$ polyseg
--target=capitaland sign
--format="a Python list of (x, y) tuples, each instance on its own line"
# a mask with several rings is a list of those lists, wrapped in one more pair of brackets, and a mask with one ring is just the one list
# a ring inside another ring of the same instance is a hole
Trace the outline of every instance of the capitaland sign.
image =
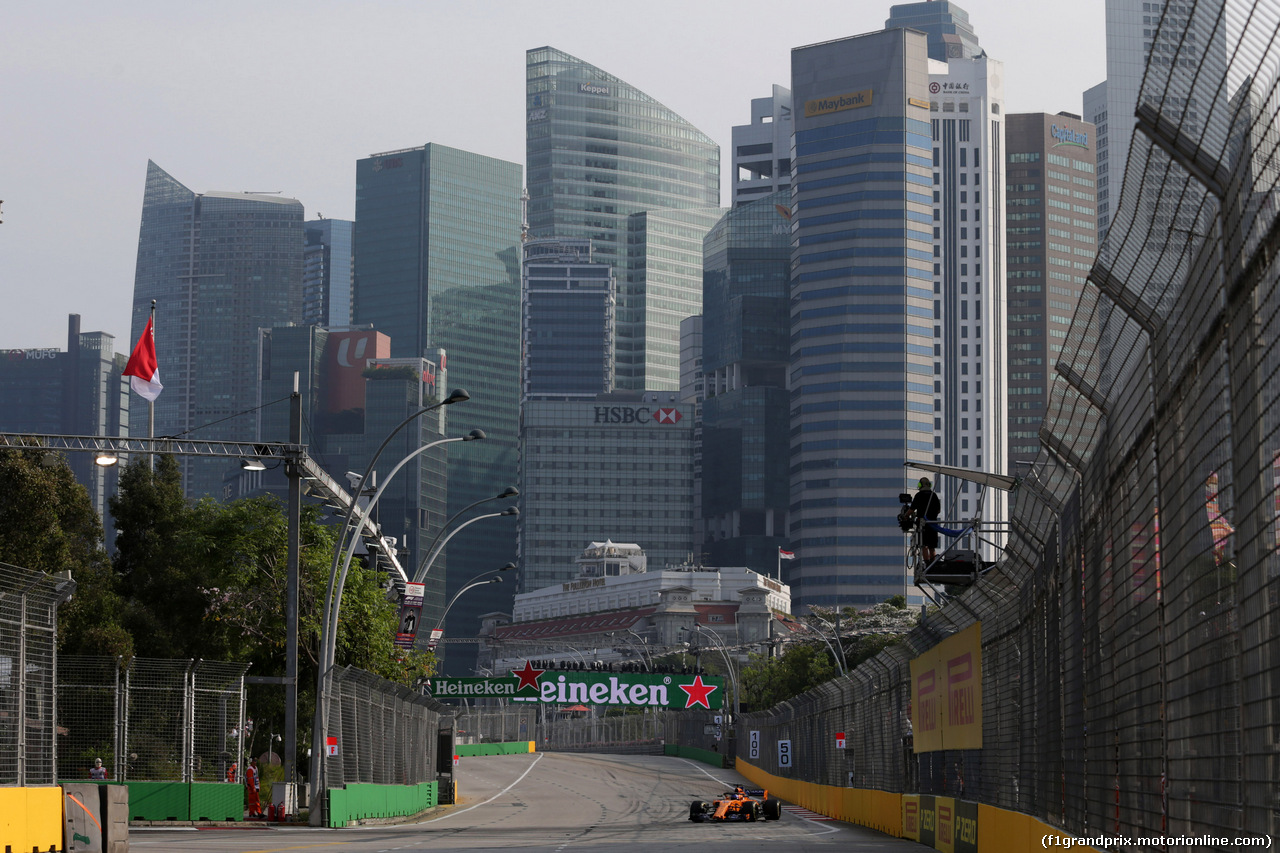
[(674, 407), (660, 407), (654, 410), (647, 407), (607, 406), (594, 406), (594, 424), (644, 424), (651, 420), (661, 424), (677, 424), (682, 418), (680, 411)]
[(492, 697), (547, 704), (591, 704), (684, 709), (696, 707), (718, 709), (723, 707), (723, 680), (717, 677), (642, 673), (612, 674), (614, 673), (539, 670), (527, 662), (522, 670), (513, 670), (511, 676), (503, 678), (456, 678), (442, 677), (433, 679), (430, 688), (436, 698), (464, 697), (469, 698)]
[(811, 117), (872, 105), (872, 96), (873, 90), (869, 89), (806, 101), (805, 106), (805, 117)]
[(1088, 147), (1088, 135), (1067, 127), (1064, 127), (1053, 124), (1051, 127), (1051, 135), (1057, 142), (1054, 147), (1058, 147), (1062, 145), (1066, 145), (1084, 148)]

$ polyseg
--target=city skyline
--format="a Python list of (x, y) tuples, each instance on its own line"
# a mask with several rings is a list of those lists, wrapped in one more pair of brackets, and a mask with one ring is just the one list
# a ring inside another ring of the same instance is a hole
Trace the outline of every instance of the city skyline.
[[(766, 29), (733, 24), (754, 19), (751, 4), (658, 5), (644, 10), (559, 2), (537, 9), (480, 4), (459, 9), (330, 3), (224, 4), (216, 12), (136, 2), (108, 9), (74, 2), (53, 12), (32, 7), (13, 10), (0, 59), (9, 79), (27, 81), (5, 94), (4, 111), (17, 131), (0, 142), (0, 160), (24, 166), (5, 177), (0, 194), (6, 202), (0, 236), (0, 265), (10, 291), (39, 287), (42, 301), (15, 305), (0, 321), (0, 341), (13, 348), (59, 346), (67, 313), (81, 313), (85, 328), (113, 333), (125, 346), (141, 196), (137, 190), (149, 158), (164, 163), (192, 186), (277, 192), (302, 201), (308, 218), (352, 219), (355, 210), (354, 161), (387, 150), (433, 142), (523, 164), (524, 51), (552, 43), (639, 86), (708, 133), (727, 153), (732, 127), (748, 120), (751, 100), (789, 83), (790, 48), (883, 29), (891, 3), (804, 3)], [(1039, 35), (1030, 23), (1053, 7), (1013, 17), (989, 0), (964, 3), (987, 51), (1005, 63), (1007, 108), (1012, 112), (1080, 112), (1082, 92), (1105, 77), (1103, 0), (1093, 0)], [(77, 234), (77, 252), (66, 252), (67, 214), (87, 197), (113, 199), (111, 214)], [(408, 49), (415, 37), (441, 27), (460, 33), (439, 51)], [(201, 42), (218, 45), (219, 63), (171, 61)], [(413, 78), (462, 81), (411, 94), (389, 80)], [(487, 61), (459, 59), (481, 37)], [(722, 202), (732, 183), (722, 174)]]

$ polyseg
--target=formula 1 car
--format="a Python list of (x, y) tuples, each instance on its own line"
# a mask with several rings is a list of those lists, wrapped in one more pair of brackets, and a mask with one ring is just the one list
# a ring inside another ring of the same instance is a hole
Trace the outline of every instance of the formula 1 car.
[(745, 789), (741, 786), (737, 786), (734, 791), (724, 793), (713, 802), (695, 801), (690, 805), (689, 820), (694, 822), (711, 821), (740, 821), (777, 820), (781, 818), (781, 806), (778, 800), (769, 798), (767, 790), (757, 789)]

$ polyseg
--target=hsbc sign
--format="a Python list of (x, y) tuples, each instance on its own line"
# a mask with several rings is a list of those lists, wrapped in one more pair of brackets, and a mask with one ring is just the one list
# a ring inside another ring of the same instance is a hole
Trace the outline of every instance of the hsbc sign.
[(660, 424), (677, 424), (682, 418), (680, 411), (674, 407), (660, 407), (655, 410), (648, 407), (596, 406), (594, 410), (594, 424), (643, 424), (654, 421)]

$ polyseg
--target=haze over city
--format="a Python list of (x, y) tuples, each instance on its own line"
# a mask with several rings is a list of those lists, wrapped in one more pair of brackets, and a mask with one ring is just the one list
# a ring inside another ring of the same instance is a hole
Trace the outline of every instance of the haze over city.
[[(591, 3), (560, 0), (541, 3), (279, 2), (265, 4), (229, 0), (211, 6), (156, 2), (10, 4), (0, 41), (0, 70), (6, 82), (0, 101), (6, 131), (0, 138), (0, 199), (4, 200), (0, 238), (0, 284), (14, 300), (0, 319), (0, 348), (65, 346), (67, 314), (81, 313), (83, 327), (115, 334), (118, 350), (129, 351), (129, 316), (146, 161), (151, 158), (194, 191), (270, 191), (302, 201), (308, 217), (353, 218), (355, 160), (373, 153), (434, 142), (524, 164), (524, 51), (544, 44), (560, 48), (641, 88), (716, 139), (727, 165), (731, 126), (750, 120), (750, 99), (768, 96), (772, 84), (790, 85), (790, 48), (884, 28), (890, 2), (709, 2)], [(1050, 4), (970, 0), (962, 4), (986, 52), (1004, 63), (1007, 112), (1081, 112), (1081, 91), (1105, 78), (1104, 0), (1086, 0), (1050, 22)]]

